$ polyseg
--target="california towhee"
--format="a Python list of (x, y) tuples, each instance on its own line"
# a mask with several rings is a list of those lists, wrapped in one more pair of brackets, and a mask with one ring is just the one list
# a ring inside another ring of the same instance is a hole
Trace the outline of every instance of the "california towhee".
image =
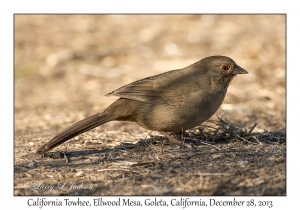
[(109, 96), (114, 95), (120, 97), (102, 112), (89, 117), (72, 125), (59, 133), (51, 140), (36, 151), (41, 154), (53, 148), (78, 135), (112, 120), (136, 122), (143, 127), (150, 130), (159, 131), (170, 140), (179, 144), (183, 144), (179, 141), (165, 132), (178, 132), (198, 126), (208, 119), (217, 111), (224, 99), (229, 84), (235, 75), (240, 74), (247, 74), (248, 72), (236, 64), (231, 58), (223, 56), (212, 56), (203, 59), (187, 67), (177, 70), (170, 71), (133, 82), (106, 95)]

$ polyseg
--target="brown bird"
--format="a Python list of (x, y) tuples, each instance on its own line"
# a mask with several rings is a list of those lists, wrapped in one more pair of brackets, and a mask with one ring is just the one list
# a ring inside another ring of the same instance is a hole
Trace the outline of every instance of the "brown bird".
[(136, 122), (143, 127), (149, 130), (158, 131), (175, 143), (181, 144), (183, 143), (165, 132), (178, 132), (198, 126), (208, 119), (217, 111), (224, 99), (229, 84), (235, 75), (240, 74), (247, 74), (248, 72), (236, 64), (231, 58), (223, 56), (212, 56), (203, 59), (191, 65), (181, 69), (170, 71), (133, 82), (107, 94), (107, 96), (115, 95), (120, 97), (102, 112), (91, 116), (70, 126), (56, 135), (52, 139), (37, 150), (37, 153), (42, 154), (76, 136), (96, 127), (113, 120)]

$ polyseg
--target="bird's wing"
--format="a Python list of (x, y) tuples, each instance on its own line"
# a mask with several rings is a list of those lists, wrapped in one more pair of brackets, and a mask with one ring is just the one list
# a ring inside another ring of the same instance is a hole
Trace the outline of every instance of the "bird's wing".
[[(144, 102), (158, 104), (181, 105), (185, 98), (188, 93), (194, 91), (190, 89), (188, 90), (183, 90), (179, 88), (179, 84), (182, 84), (182, 80), (188, 80), (187, 76), (183, 75), (180, 71), (174, 70), (165, 73), (142, 79), (124, 86), (106, 95), (108, 96), (113, 95), (123, 98), (131, 99)], [(190, 81), (186, 81), (187, 83)]]

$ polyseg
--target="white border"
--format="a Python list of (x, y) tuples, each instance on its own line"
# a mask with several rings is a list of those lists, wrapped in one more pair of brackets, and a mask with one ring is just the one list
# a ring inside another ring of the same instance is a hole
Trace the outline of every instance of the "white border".
[[(287, 136), (288, 142), (287, 157), (288, 161), (287, 168), (287, 196), (279, 197), (263, 197), (264, 200), (271, 199), (277, 204), (271, 209), (282, 209), (288, 207), (295, 210), (298, 206), (299, 182), (299, 146), (299, 140), (298, 125), (300, 108), (299, 99), (299, 58), (299, 42), (300, 38), (299, 29), (299, 21), (300, 19), (298, 10), (299, 6), (290, 2), (282, 1), (249, 1), (242, 2), (240, 1), (180, 1), (159, 1), (155, 0), (149, 1), (63, 1), (54, 0), (50, 1), (43, 1), (33, 0), (29, 1), (17, 0), (11, 1), (3, 0), (0, 4), (1, 16), (0, 20), (1, 24), (0, 42), (1, 50), (1, 84), (0, 88), (1, 106), (0, 110), (1, 116), (1, 135), (2, 154), (1, 181), (1, 206), (5, 209), (17, 207), (28, 209), (27, 200), (31, 197), (13, 197), (13, 93), (13, 13), (120, 13), (124, 14), (129, 13), (230, 13), (287, 13), (287, 19), (287, 121)], [(218, 197), (219, 200), (227, 200), (232, 197)], [(50, 197), (51, 200), (64, 199), (60, 197)], [(81, 197), (88, 200), (94, 199), (96, 197)], [(143, 202), (146, 197), (136, 197)], [(251, 197), (236, 197), (239, 199), (248, 199)], [(161, 198), (172, 199), (169, 197), (159, 197)], [(258, 200), (261, 197), (253, 197)], [(123, 208), (132, 209), (129, 207), (121, 207)], [(204, 199), (209, 199), (209, 197), (204, 197)]]

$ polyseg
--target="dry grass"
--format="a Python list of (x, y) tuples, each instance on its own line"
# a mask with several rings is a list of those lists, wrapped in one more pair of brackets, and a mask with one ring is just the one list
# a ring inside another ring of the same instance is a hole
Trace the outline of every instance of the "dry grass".
[[(170, 195), (285, 195), (285, 143), (286, 139), (285, 132), (258, 132), (254, 133), (248, 132), (233, 124), (222, 120), (213, 123), (216, 127), (208, 126), (197, 127), (189, 132), (189, 137), (182, 137), (184, 141), (194, 147), (193, 149), (181, 148), (176, 145), (169, 145), (162, 136), (150, 136), (140, 139), (127, 133), (121, 132), (111, 132), (106, 135), (111, 135), (108, 139), (104, 133), (91, 139), (87, 134), (83, 140), (77, 143), (80, 139), (70, 141), (71, 151), (64, 154), (68, 157), (68, 163), (63, 157), (63, 153), (52, 152), (41, 158), (33, 153), (28, 153), (17, 159), (21, 164), (15, 164), (15, 170), (16, 180), (22, 180), (21, 184), (15, 187), (20, 195), (56, 195)], [(58, 180), (66, 182), (67, 187), (72, 181), (93, 188), (86, 190), (38, 190), (34, 191), (26, 186), (34, 186), (38, 184), (36, 180), (47, 185), (57, 185)], [(96, 142), (102, 142), (103, 138), (112, 140), (111, 144), (97, 146)], [(29, 163), (33, 164), (31, 169)], [(27, 183), (25, 188), (23, 182)]]
[[(15, 16), (15, 127), (14, 152), (15, 162), (14, 183), (15, 195), (286, 195), (285, 70), (285, 16), (281, 15), (182, 15), (133, 15), (125, 16), (93, 15), (79, 16), (39, 15), (27, 16)], [(204, 57), (217, 54), (232, 57), (237, 63), (248, 71), (250, 75), (240, 75), (235, 78), (230, 86), (225, 100), (215, 116), (203, 125), (188, 131), (188, 136), (177, 136), (192, 146), (192, 150), (168, 143), (165, 138), (152, 131), (148, 131), (133, 123), (111, 122), (75, 138), (58, 147), (45, 157), (37, 156), (34, 152), (39, 146), (48, 141), (60, 130), (85, 117), (101, 111), (117, 98), (104, 96), (105, 94), (132, 81), (169, 70), (184, 67)], [(58, 183), (66, 183), (65, 188), (69, 187), (71, 182), (89, 189), (58, 189)], [(51, 185), (55, 186), (53, 190), (46, 189)], [(67, 162), (61, 150), (65, 152)], [(34, 190), (28, 186), (36, 186)]]

